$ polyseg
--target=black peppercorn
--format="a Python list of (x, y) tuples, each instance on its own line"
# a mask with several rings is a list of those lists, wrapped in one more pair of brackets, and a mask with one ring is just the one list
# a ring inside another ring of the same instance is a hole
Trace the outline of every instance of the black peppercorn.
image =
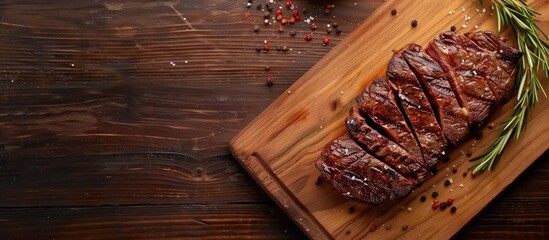
[(391, 11), (391, 15), (396, 15), (397, 13), (397, 9), (392, 9)]
[(332, 26), (337, 28), (338, 26), (338, 22), (334, 22), (333, 21)]
[(256, 46), (256, 51), (259, 52), (263, 49), (262, 48), (261, 46)]
[(467, 158), (468, 157), (471, 157), (472, 155), (472, 153), (469, 149), (466, 153)]
[(253, 29), (254, 29), (255, 32), (258, 32), (260, 29), (258, 25), (254, 25)]
[(448, 205), (447, 206), (447, 202), (443, 202), (439, 204), (441, 205), (439, 206), (441, 210), (445, 210), (446, 209)]
[(257, 11), (258, 10), (261, 10), (262, 8), (262, 4), (260, 4), (256, 6)]
[(287, 51), (290, 49), (286, 46), (283, 46), (282, 49), (285, 53)]
[(266, 7), (268, 11), (272, 11), (273, 9), (272, 5), (271, 4), (267, 4)]
[(454, 167), (452, 170), (453, 173), (457, 173), (457, 168)]
[(296, 35), (296, 31), (294, 30), (293, 29), (290, 33), (291, 36), (295, 36)]
[(463, 177), (465, 177), (467, 176), (467, 172), (463, 172), (462, 176), (463, 174)]
[(268, 71), (270, 70), (270, 66), (265, 66), (265, 70)]
[(267, 19), (270, 17), (270, 13), (268, 12), (264, 12), (264, 18)]
[(320, 185), (322, 182), (322, 178), (319, 176), (318, 176), (315, 182), (315, 185)]
[(416, 27), (418, 23), (417, 20), (412, 20), (411, 25), (412, 27)]
[(324, 12), (326, 15), (330, 14), (330, 9), (325, 9)]
[(450, 30), (453, 32), (457, 31), (456, 30), (456, 27), (455, 26), (451, 26)]
[(432, 193), (432, 197), (435, 198), (439, 195), (438, 192), (436, 192), (436, 191)]
[(424, 195), (423, 195), (420, 197), (420, 201), (423, 202), (427, 201), (426, 200), (426, 196)]
[(403, 232), (404, 231), (408, 229), (408, 225), (403, 225), (402, 228)]
[(450, 208), (450, 212), (452, 213), (455, 213), (457, 209), (455, 206), (453, 206)]
[(449, 180), (445, 180), (444, 184), (445, 186), (449, 186), (451, 183), (451, 181)]
[(339, 34), (342, 32), (341, 28), (338, 27), (336, 30), (336, 33)]
[(348, 208), (348, 212), (351, 213), (353, 213), (355, 211), (355, 207), (353, 206), (352, 206)]
[(268, 79), (266, 83), (267, 86), (270, 87), (274, 84), (274, 83), (272, 79)]
[(333, 31), (332, 27), (328, 27), (326, 30), (326, 31), (328, 34), (332, 32)]

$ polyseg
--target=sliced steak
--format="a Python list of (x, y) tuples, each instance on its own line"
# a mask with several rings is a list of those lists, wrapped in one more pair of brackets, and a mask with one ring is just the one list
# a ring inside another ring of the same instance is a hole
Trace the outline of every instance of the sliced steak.
[(365, 152), (357, 143), (346, 134), (334, 141), (325, 148), (320, 159), (316, 162), (316, 166), (320, 171), (323, 177), (327, 180), (345, 197), (362, 202), (376, 204), (396, 199), (404, 196), (408, 194), (414, 186), (412, 182), (401, 175), (389, 166)]
[(481, 32), (467, 33), (464, 35), (475, 42), (483, 52), (475, 52), (475, 56), (471, 61), (476, 72), (481, 76), (488, 80), (488, 83), (496, 99), (500, 104), (506, 102), (512, 97), (513, 93), (516, 76), (518, 59), (522, 56), (522, 52), (505, 43), (500, 37), (493, 33), (486, 31), (479, 31)]
[(466, 107), (468, 110), (468, 118), (469, 126), (474, 128), (482, 125), (486, 122), (488, 117), (494, 112), (497, 102), (495, 97), (491, 90), (487, 80), (478, 74), (478, 70), (475, 62), (479, 60), (475, 56), (478, 54), (482, 54), (483, 50), (475, 43), (468, 38), (462, 35), (458, 35), (453, 32), (447, 32), (442, 34), (430, 43), (426, 49), (426, 53), (430, 55), (444, 70), (458, 98), (461, 107)]
[(439, 64), (434, 61), (431, 57), (424, 52), (421, 46), (414, 44), (410, 44), (402, 53), (405, 59), (412, 69), (416, 76), (421, 81), (425, 91), (430, 97), (433, 109), (436, 113), (444, 135), (455, 145), (459, 144), (469, 133), (467, 117), (467, 110), (460, 106), (448, 80), (445, 73)]
[(441, 128), (436, 119), (429, 100), (425, 94), (419, 81), (416, 77), (400, 52), (396, 52), (388, 65), (386, 74), (391, 87), (398, 95), (402, 108), (410, 123), (421, 148), (425, 162), (430, 166), (435, 165), (438, 161), (444, 157), (447, 146), (447, 142)]
[(408, 126), (405, 119), (400, 110), (396, 102), (395, 97), (390, 88), (387, 82), (384, 78), (378, 78), (365, 88), (364, 92), (356, 98), (360, 110), (372, 120), (383, 132), (390, 139), (399, 145), (409, 153), (409, 155), (421, 162), (421, 166), (427, 166), (424, 160), (419, 146), (411, 130)]
[(397, 144), (390, 140), (368, 125), (365, 119), (361, 115), (357, 106), (352, 106), (348, 116), (346, 119), (346, 125), (349, 130), (350, 135), (360, 144), (366, 151), (390, 166), (407, 178), (413, 179), (415, 183), (419, 183), (426, 177), (428, 172), (422, 165), (423, 160), (415, 159), (405, 150)]

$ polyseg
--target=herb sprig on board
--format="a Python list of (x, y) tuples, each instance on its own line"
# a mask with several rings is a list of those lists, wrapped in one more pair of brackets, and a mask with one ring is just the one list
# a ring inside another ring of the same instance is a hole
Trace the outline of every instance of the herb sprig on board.
[[(541, 92), (546, 98), (547, 96), (537, 75), (542, 71), (545, 77), (549, 77), (549, 44), (542, 39), (542, 37), (547, 41), (547, 36), (537, 25), (534, 17), (540, 14), (528, 6), (522, 0), (492, 0), (493, 8), (497, 17), (498, 25), (498, 31), (501, 31), (504, 26), (509, 26), (514, 34), (518, 47), (524, 54), (519, 63), (516, 83), (517, 95), (517, 102), (512, 116), (501, 124), (501, 132), (497, 139), (491, 145), (486, 152), (471, 161), (477, 160), (480, 161), (469, 169), (476, 173), (493, 169), (499, 159), (510, 139), (518, 139), (522, 131), (526, 126), (528, 113), (535, 105), (539, 98), (538, 93)], [(481, 5), (484, 3), (480, 0)]]

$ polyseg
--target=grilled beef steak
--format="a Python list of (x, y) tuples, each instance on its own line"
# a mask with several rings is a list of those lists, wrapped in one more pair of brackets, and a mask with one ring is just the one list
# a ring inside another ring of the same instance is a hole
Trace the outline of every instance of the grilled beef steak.
[(427, 177), (427, 170), (443, 158), (449, 141), (456, 145), (469, 135), (470, 129), (482, 126), (494, 111), (497, 105), (508, 101), (512, 95), (517, 63), (522, 53), (508, 45), (495, 34), (488, 32), (478, 32), (461, 35), (448, 31), (432, 41), (424, 51), (420, 46), (412, 44), (400, 51), (396, 52), (389, 64), (386, 73), (388, 80), (382, 77), (375, 79), (356, 99), (358, 105), (352, 106), (345, 121), (348, 133), (327, 145), (316, 165), (324, 177), (344, 196), (361, 202), (377, 204), (404, 196)]
[(421, 164), (422, 160), (415, 159), (405, 150), (397, 144), (390, 140), (368, 125), (365, 120), (361, 115), (357, 106), (352, 106), (345, 122), (350, 134), (356, 142), (371, 154), (384, 162), (393, 168), (404, 176), (414, 180), (414, 182), (421, 182), (427, 175), (427, 171)]
[(431, 100), (433, 109), (436, 113), (443, 132), (448, 139), (455, 145), (459, 143), (466, 137), (469, 132), (467, 118), (467, 110), (459, 106), (457, 99), (450, 85), (442, 68), (429, 56), (424, 52), (421, 46), (413, 44), (405, 48), (402, 53), (408, 63), (420, 81)]
[(396, 199), (406, 195), (410, 192), (414, 185), (411, 181), (405, 178), (389, 166), (365, 152), (359, 145), (346, 134), (331, 143), (325, 148), (322, 154), (322, 158), (316, 162), (316, 166), (325, 178), (330, 181), (339, 192), (344, 196), (354, 200), (369, 203), (380, 203)]
[(402, 108), (410, 123), (413, 131), (421, 148), (425, 162), (429, 167), (434, 165), (444, 156), (447, 145), (446, 139), (436, 119), (431, 106), (418, 80), (410, 68), (400, 52), (396, 52), (390, 62), (387, 68), (387, 76), (391, 87), (398, 95)]
[(413, 158), (418, 160), (422, 166), (426, 166), (418, 144), (413, 135), (396, 103), (395, 97), (389, 86), (384, 78), (377, 78), (370, 85), (366, 87), (363, 93), (357, 97), (357, 102), (360, 110), (368, 116), (390, 139), (398, 144), (408, 152)]

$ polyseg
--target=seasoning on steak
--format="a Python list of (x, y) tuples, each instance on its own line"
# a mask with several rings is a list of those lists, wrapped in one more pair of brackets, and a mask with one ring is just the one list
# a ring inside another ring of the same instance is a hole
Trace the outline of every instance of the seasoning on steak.
[(468, 118), (469, 125), (474, 128), (482, 125), (486, 122), (488, 117), (494, 112), (497, 102), (495, 97), (491, 90), (487, 80), (478, 73), (478, 67), (477, 63), (479, 59), (475, 56), (482, 55), (483, 51), (478, 45), (463, 35), (458, 35), (453, 32), (445, 32), (430, 43), (426, 50), (429, 55), (442, 66), (457, 96), (461, 106), (467, 108), (469, 113)]
[(352, 106), (347, 117), (345, 122), (350, 134), (356, 142), (368, 152), (393, 168), (404, 176), (414, 180), (414, 184), (420, 182), (427, 176), (427, 170), (421, 165), (422, 161), (415, 159), (408, 154), (409, 153), (397, 144), (390, 140), (368, 125), (365, 119), (361, 115), (358, 108), (356, 106)]
[(389, 166), (365, 152), (359, 145), (346, 134), (334, 141), (325, 148), (320, 159), (316, 162), (316, 166), (321, 172), (323, 177), (327, 180), (345, 197), (362, 202), (376, 204), (396, 199), (406, 195), (410, 192), (414, 185), (411, 181), (405, 178)]
[(484, 31), (477, 32), (463, 34), (477, 44), (483, 51), (482, 53), (476, 53), (475, 57), (474, 68), (477, 73), (478, 74), (488, 80), (488, 83), (496, 99), (500, 104), (506, 102), (512, 97), (517, 68), (517, 63), (522, 54), (519, 50), (514, 48), (507, 44), (498, 36), (492, 32)]
[(456, 97), (444, 72), (440, 65), (434, 61), (431, 57), (424, 52), (420, 45), (412, 44), (403, 50), (402, 54), (423, 86), (426, 94), (430, 97), (433, 109), (437, 117), (445, 136), (455, 145), (459, 144), (467, 135), (469, 132), (467, 118), (468, 113), (466, 109), (460, 107)]
[(369, 85), (365, 89), (356, 99), (360, 110), (372, 120), (391, 140), (398, 144), (409, 153), (409, 155), (421, 162), (421, 166), (426, 166), (424, 159), (418, 144), (412, 132), (408, 126), (396, 102), (395, 97), (386, 80), (382, 77), (376, 79)]
[(398, 95), (402, 108), (410, 123), (421, 148), (425, 162), (429, 167), (435, 165), (441, 158), (445, 156), (445, 151), (447, 146), (447, 142), (441, 128), (436, 119), (430, 103), (423, 91), (420, 83), (410, 68), (400, 52), (396, 52), (390, 62), (387, 68), (387, 75), (390, 86)]

